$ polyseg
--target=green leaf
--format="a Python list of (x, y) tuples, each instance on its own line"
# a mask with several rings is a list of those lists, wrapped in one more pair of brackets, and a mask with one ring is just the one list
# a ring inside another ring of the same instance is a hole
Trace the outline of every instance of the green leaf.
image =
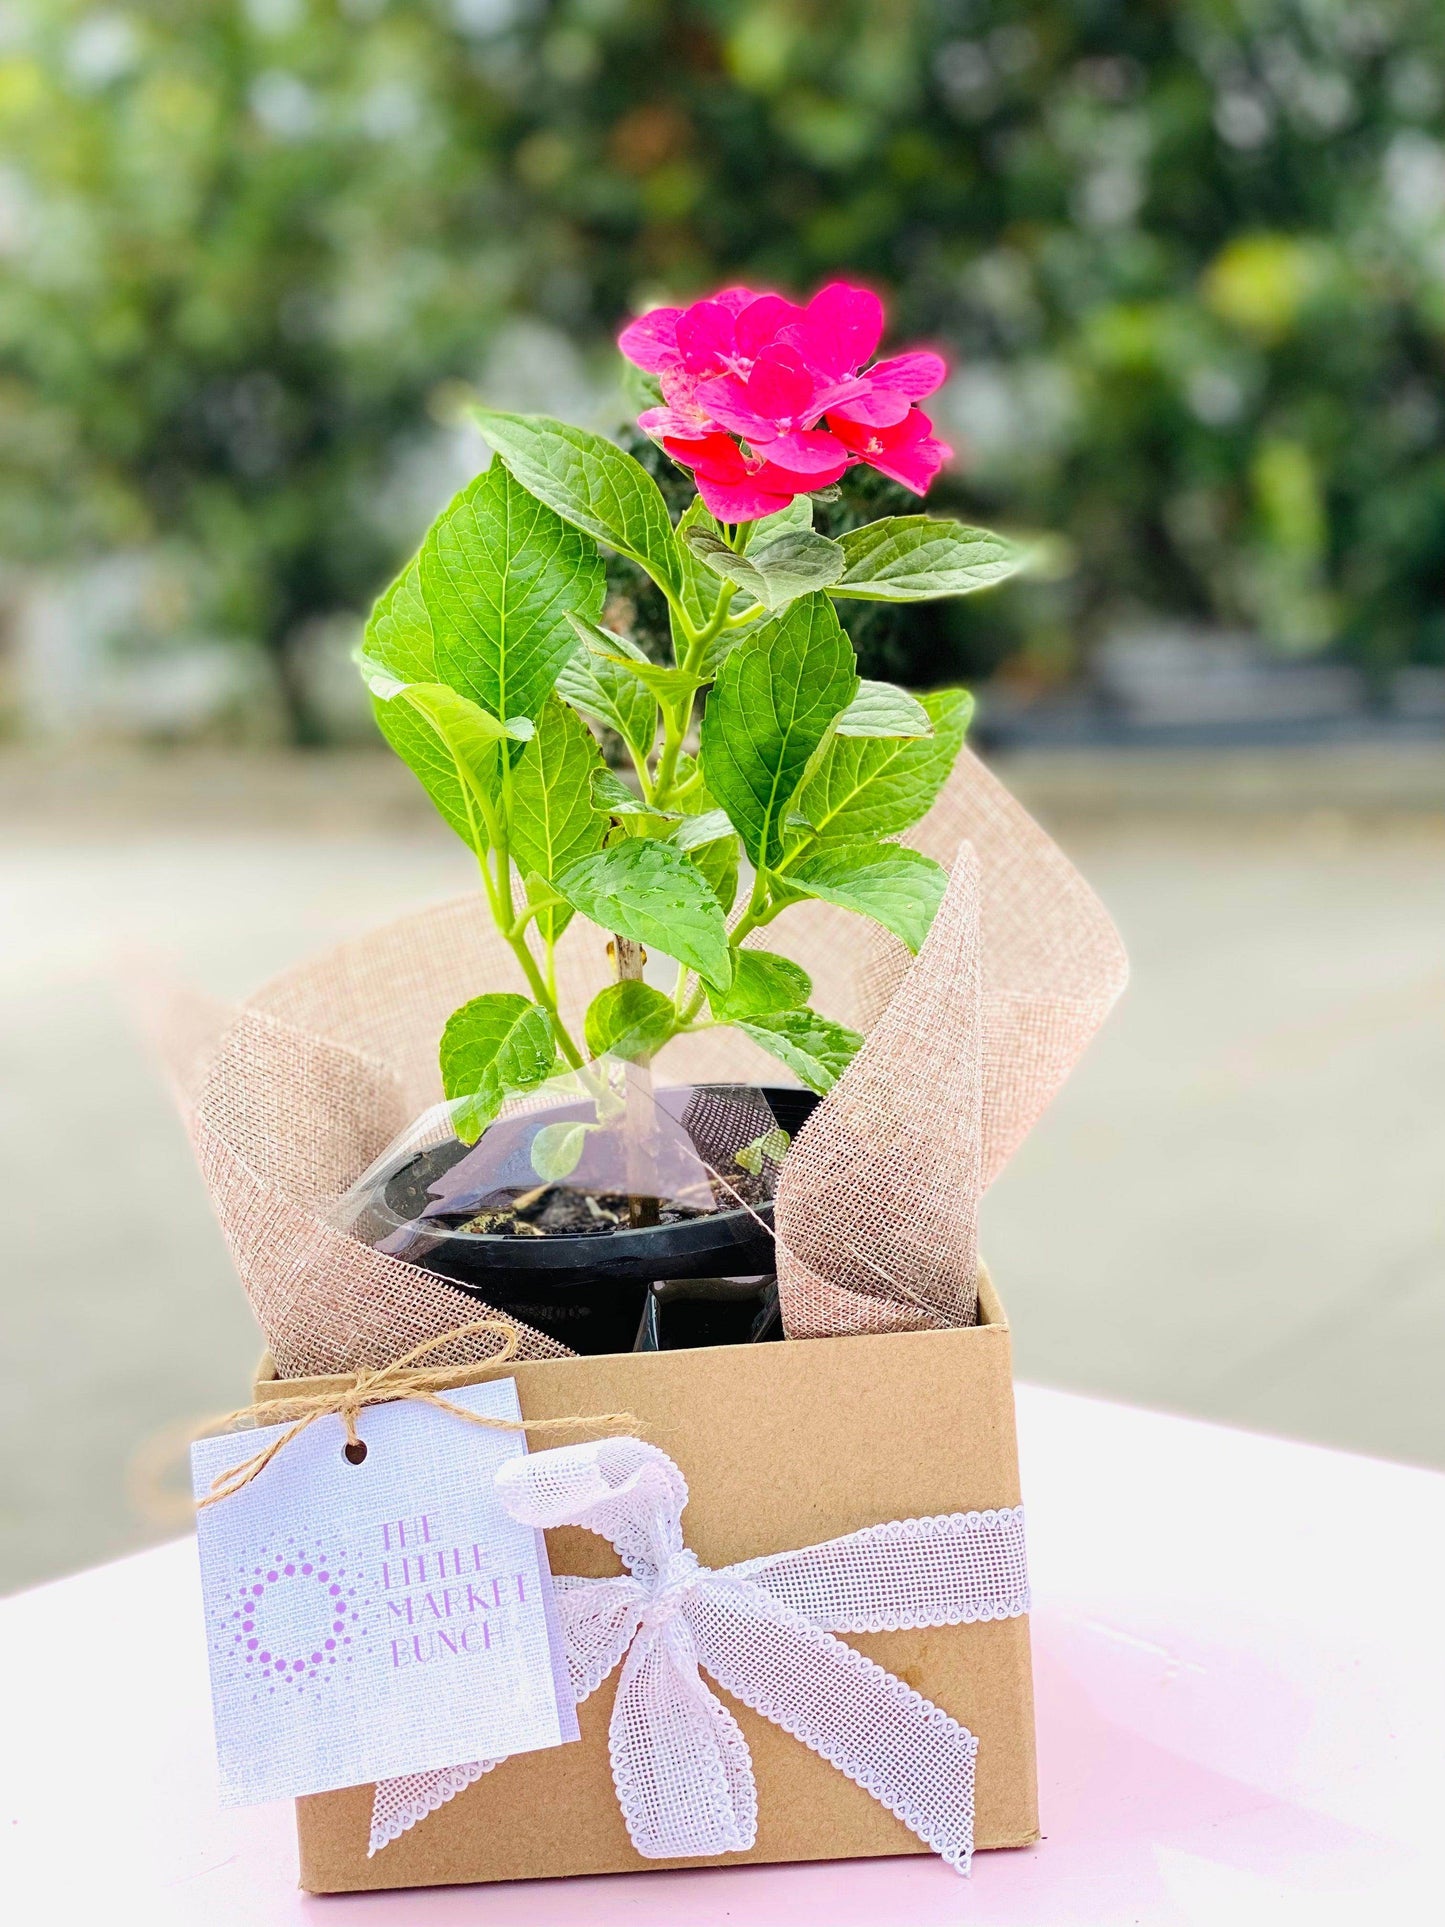
[(380, 671), (392, 676), (398, 684), (437, 681), (434, 641), (431, 620), (422, 594), (420, 568), (414, 558), (375, 603), (356, 657), (368, 682)]
[(743, 641), (723, 663), (703, 717), (700, 753), (710, 789), (742, 837), (746, 851), (755, 864), (773, 865), (780, 857), (789, 802), (837, 717), (848, 707), (858, 688), (853, 651), (825, 594), (814, 594), (795, 603), (788, 611)]
[(745, 554), (738, 554), (724, 539), (702, 528), (693, 528), (684, 537), (690, 550), (715, 574), (750, 592), (767, 610), (778, 611), (802, 595), (836, 582), (843, 572), (846, 558), (840, 545), (810, 530), (786, 530), (760, 547), (751, 544)]
[(780, 1164), (791, 1143), (790, 1133), (778, 1126), (735, 1152), (734, 1162), (740, 1168), (756, 1176), (761, 1174), (765, 1160)]
[(737, 553), (721, 535), (703, 526), (690, 526), (684, 529), (679, 523), (679, 536), (693, 555), (716, 577), (721, 577), (761, 598), (763, 594), (763, 581), (760, 572), (745, 556)]
[[(682, 600), (697, 631), (708, 627), (717, 606), (720, 577), (689, 544), (698, 534), (722, 545), (722, 526), (713, 518), (700, 497), (695, 497), (680, 519), (675, 533), (683, 572)], [(730, 620), (707, 644), (700, 667), (701, 682), (711, 682), (722, 662), (746, 633), (750, 633), (766, 620), (768, 611), (754, 589), (742, 590), (729, 583), (728, 611)], [(773, 523), (795, 527), (799, 524), (790, 514), (800, 498), (796, 498), (790, 509), (755, 525), (755, 529), (772, 527)], [(682, 639), (675, 638), (675, 646), (680, 650)]]
[(599, 1127), (584, 1120), (543, 1125), (534, 1135), (530, 1148), (530, 1161), (537, 1176), (545, 1182), (556, 1182), (570, 1176), (580, 1162), (588, 1133)]
[(914, 696), (892, 684), (864, 679), (854, 700), (838, 721), (837, 732), (839, 736), (869, 738), (917, 738), (932, 735), (932, 723), (927, 711)]
[[(560, 871), (602, 847), (607, 819), (592, 807), (591, 781), (605, 768), (597, 742), (579, 715), (552, 696), (541, 711), (535, 738), (523, 752), (510, 776), (510, 819), (511, 855), (524, 877), (530, 872), (554, 884)], [(547, 906), (538, 911), (537, 923), (542, 935), (555, 942), (571, 919), (571, 908)]]
[(448, 685), (437, 683), (415, 683), (397, 686), (395, 696), (422, 714), (452, 749), (458, 761), (469, 768), (474, 764), (489, 771), (495, 767), (494, 749), (502, 741), (528, 742), (535, 736), (535, 724), (527, 717), (514, 717), (502, 721)]
[(744, 947), (735, 952), (733, 982), (726, 992), (710, 993), (708, 1000), (714, 1016), (724, 1022), (798, 1009), (806, 1005), (812, 990), (812, 982), (806, 971), (787, 958), (764, 950)]
[(739, 877), (740, 847), (738, 838), (729, 825), (727, 834), (696, 845), (687, 852), (687, 859), (698, 871), (717, 900), (725, 916), (731, 910), (737, 895)]
[(634, 415), (640, 414), (647, 409), (661, 405), (664, 399), (659, 378), (656, 374), (643, 371), (634, 364), (624, 361), (622, 371), (622, 384), (624, 394)]
[(576, 641), (567, 613), (590, 617), (599, 613), (605, 591), (605, 569), (595, 547), (528, 492), (496, 462), (456, 497), (429, 530), (418, 557), (421, 592), (431, 620), (436, 668), (433, 680), (448, 684), (497, 717), (537, 717)]
[(551, 1074), (557, 1050), (549, 1012), (517, 993), (488, 993), (472, 1000), (454, 1012), (443, 1030), (439, 1054), (444, 1093), (449, 1100), (469, 1100), (453, 1123), (463, 1141), (473, 1141), (498, 1110), (507, 1094), (535, 1088)]
[(811, 529), (813, 520), (813, 502), (809, 495), (796, 495), (787, 506), (771, 515), (757, 520), (750, 530), (746, 546), (748, 550), (766, 545), (776, 536), (785, 532)]
[(914, 601), (961, 595), (995, 584), (1018, 572), (1027, 559), (1026, 552), (1004, 538), (984, 530), (923, 515), (887, 518), (846, 533), (841, 539), (847, 569), (831, 591), (835, 596), (888, 601)]
[(698, 814), (684, 816), (670, 838), (681, 850), (688, 851), (698, 849), (719, 839), (736, 835), (724, 810), (713, 808)]
[(680, 586), (680, 563), (664, 498), (656, 483), (633, 458), (597, 434), (548, 417), (510, 414), (479, 406), (472, 411), (483, 433), (517, 481), (564, 520), (638, 563), (662, 586), (675, 594)]
[(699, 760), (686, 750), (678, 756), (674, 786), (674, 794), (680, 798), (686, 793), (684, 807), (689, 813), (698, 814), (715, 806), (703, 779)]
[(675, 666), (656, 664), (631, 640), (574, 617), (572, 625), (589, 652), (616, 672), (632, 679), (663, 704), (675, 704), (692, 693), (697, 681)]
[[(488, 848), (487, 833), (449, 750), (426, 718), (409, 706), (372, 693), (372, 708), (379, 730), (392, 749), (413, 771), (444, 820), (478, 856)], [(385, 591), (374, 606), (357, 659), (373, 692), (378, 678), (392, 678), (398, 690), (411, 683), (435, 681), (435, 659), (431, 623), (421, 592), (419, 567), (413, 561)]]
[(603, 928), (655, 948), (695, 970), (708, 981), (725, 985), (731, 980), (731, 965), (724, 914), (707, 882), (687, 856), (670, 843), (648, 839), (630, 839), (570, 867), (553, 881), (575, 908)]
[(822, 841), (896, 835), (922, 819), (947, 779), (960, 752), (974, 703), (968, 691), (954, 689), (930, 692), (920, 702), (931, 723), (933, 735), (909, 740), (834, 737), (816, 772), (798, 794), (797, 806)]
[(641, 981), (629, 980), (610, 984), (593, 999), (585, 1015), (584, 1028), (588, 1057), (595, 1058), (607, 1053), (627, 1060), (654, 1053), (674, 1034), (678, 1018), (672, 998)]
[(527, 903), (540, 912), (550, 908), (566, 912), (561, 928), (572, 914), (566, 901), (551, 883), (534, 871), (530, 871), (524, 874), (523, 883)]
[(688, 675), (682, 668), (656, 664), (644, 657), (635, 663), (628, 659), (623, 665), (631, 675), (650, 691), (657, 701), (666, 706), (679, 706), (698, 687), (697, 678)]
[(735, 1027), (784, 1064), (807, 1086), (822, 1095), (831, 1089), (864, 1041), (862, 1035), (807, 1008), (735, 1021)]
[[(532, 738), (534, 724), (522, 717), (503, 723), (446, 685), (423, 683), (398, 685), (379, 675), (373, 684), (374, 692), (391, 686), (396, 693), (385, 697), (374, 693), (374, 706), (386, 734), (433, 795), (449, 822), (454, 810), (461, 820), (452, 824), (475, 849), (486, 848), (485, 807), (500, 800), (502, 777), (497, 745)], [(400, 714), (418, 719), (430, 738), (398, 720)]]
[(864, 839), (827, 845), (785, 876), (788, 887), (872, 918), (901, 939), (916, 954), (927, 935), (947, 883), (947, 874), (935, 860), (906, 847)]
[(801, 595), (829, 586), (841, 577), (847, 559), (839, 544), (811, 530), (798, 529), (784, 532), (764, 545), (750, 544), (747, 558), (760, 572), (766, 585), (765, 602), (770, 609), (778, 610)]
[(749, 620), (736, 627), (725, 627), (706, 645), (699, 671), (701, 682), (705, 684), (714, 681), (722, 664), (746, 637), (756, 632), (769, 617), (765, 606), (753, 604)]
[(647, 816), (661, 820), (676, 821), (679, 813), (675, 811), (663, 811), (652, 808), (627, 781), (606, 767), (594, 769), (591, 779), (591, 798), (594, 809), (611, 816)]
[(419, 780), (445, 822), (480, 857), (489, 847), (488, 833), (470, 786), (464, 782), (450, 751), (431, 724), (420, 713), (401, 701), (372, 698), (372, 711), (383, 738)]
[[(589, 647), (575, 651), (562, 666), (555, 688), (560, 698), (585, 715), (617, 732), (639, 762), (649, 756), (658, 728), (657, 702), (650, 689), (627, 667)], [(586, 625), (585, 633), (611, 640), (609, 632)]]
[(680, 569), (680, 598), (696, 630), (704, 629), (711, 617), (718, 597), (718, 578), (704, 566), (699, 556), (690, 546), (695, 534), (703, 533), (720, 541), (722, 533), (721, 526), (711, 514), (700, 496), (695, 496), (680, 517), (675, 530), (675, 537)]
[(593, 808), (612, 815), (640, 813), (645, 807), (639, 794), (610, 769), (604, 766), (592, 772), (590, 789)]

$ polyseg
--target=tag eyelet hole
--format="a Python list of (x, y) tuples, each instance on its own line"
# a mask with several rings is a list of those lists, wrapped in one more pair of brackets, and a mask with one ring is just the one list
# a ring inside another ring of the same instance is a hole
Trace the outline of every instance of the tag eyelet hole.
[(367, 1458), (368, 1448), (364, 1440), (359, 1439), (345, 1443), (343, 1449), (343, 1458), (352, 1465), (359, 1465)]

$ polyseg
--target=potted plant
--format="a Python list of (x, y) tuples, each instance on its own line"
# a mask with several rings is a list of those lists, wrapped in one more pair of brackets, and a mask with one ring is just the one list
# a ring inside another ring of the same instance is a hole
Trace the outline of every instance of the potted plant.
[[(758, 939), (793, 904), (817, 898), (873, 919), (917, 951), (947, 880), (939, 864), (894, 840), (924, 815), (961, 749), (972, 701), (960, 688), (916, 696), (861, 677), (836, 602), (911, 602), (971, 592), (1013, 573), (1021, 556), (998, 535), (920, 514), (886, 517), (832, 539), (813, 528), (814, 508), (855, 464), (867, 464), (922, 495), (949, 454), (919, 404), (944, 378), (940, 357), (920, 349), (875, 362), (884, 310), (871, 292), (834, 283), (805, 305), (735, 287), (685, 309), (657, 309), (625, 328), (619, 343), (649, 389), (640, 425), (696, 487), (676, 523), (645, 466), (603, 437), (551, 418), (475, 411), (497, 459), (452, 501), (372, 613), (358, 657), (382, 732), (474, 855), (490, 913), (517, 962), (517, 987), (485, 990), (451, 1015), (439, 1044), (452, 1136), (396, 1162), (373, 1180), (365, 1234), (590, 1352), (631, 1347), (655, 1281), (768, 1273), (771, 1178), (791, 1132), (845, 1069), (862, 1038), (811, 1003), (807, 973)], [(651, 1061), (672, 1038), (732, 1025), (779, 1062), (793, 1086), (652, 1089)], [(612, 969), (575, 1028), (558, 1006), (555, 954), (577, 912), (610, 932)], [(663, 661), (604, 620), (609, 555), (643, 570), (666, 605), (671, 647)], [(736, 1335), (765, 1335), (754, 1297)], [(626, 775), (608, 765), (597, 731), (615, 746)]]

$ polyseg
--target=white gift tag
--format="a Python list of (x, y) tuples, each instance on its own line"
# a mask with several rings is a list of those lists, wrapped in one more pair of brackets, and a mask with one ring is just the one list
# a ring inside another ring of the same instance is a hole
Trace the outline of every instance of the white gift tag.
[[(453, 1764), (555, 1746), (578, 1737), (542, 1535), (507, 1516), (492, 1484), (500, 1465), (526, 1452), (524, 1434), (473, 1426), (422, 1402), (400, 1401), (362, 1409), (357, 1426), (367, 1450), (360, 1464), (347, 1461), (343, 1423), (330, 1415), (312, 1423), (240, 1491), (198, 1512), (198, 1535), (222, 1801), (229, 1806), (326, 1791)], [(191, 1447), (195, 1495), (287, 1429), (276, 1426), (204, 1439)], [(448, 1399), (491, 1417), (519, 1418), (515, 1380), (502, 1380), (447, 1392)]]

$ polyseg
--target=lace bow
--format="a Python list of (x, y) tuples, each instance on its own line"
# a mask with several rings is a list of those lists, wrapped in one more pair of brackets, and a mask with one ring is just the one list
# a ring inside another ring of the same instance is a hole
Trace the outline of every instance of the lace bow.
[[(603, 1580), (560, 1576), (554, 1582), (570, 1677), (579, 1703), (622, 1663), (610, 1728), (610, 1754), (617, 1795), (634, 1847), (649, 1859), (709, 1856), (750, 1849), (756, 1837), (757, 1797), (749, 1750), (737, 1721), (701, 1678), (703, 1670), (733, 1697), (796, 1737), (869, 1793), (955, 1869), (967, 1873), (973, 1845), (975, 1737), (954, 1718), (833, 1634), (939, 1626), (1013, 1617), (1029, 1610), (1021, 1507), (894, 1521), (813, 1546), (709, 1570), (683, 1544), (681, 1521), (688, 1486), (669, 1456), (637, 1438), (622, 1437), (546, 1451), (510, 1462), (496, 1476), (501, 1501), (517, 1520), (538, 1527), (583, 1526), (609, 1539), (629, 1571)], [(370, 1849), (374, 1854), (495, 1765), (494, 1759), (381, 1782), (375, 1789)]]

